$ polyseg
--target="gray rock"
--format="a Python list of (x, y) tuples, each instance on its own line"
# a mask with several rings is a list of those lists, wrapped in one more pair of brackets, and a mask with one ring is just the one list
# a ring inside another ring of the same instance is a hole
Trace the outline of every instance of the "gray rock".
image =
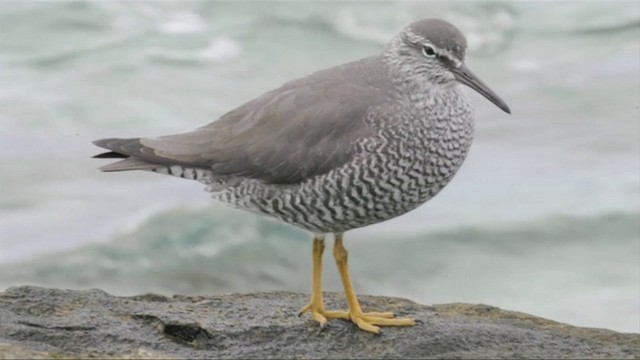
[[(297, 318), (297, 310), (308, 301), (307, 295), (287, 292), (269, 292), (212, 296), (164, 296), (152, 294), (129, 297), (116, 297), (97, 289), (82, 291), (51, 289), (32, 287), (14, 287), (0, 294), (0, 359), (25, 358), (70, 358), (87, 357), (110, 358), (528, 358), (640, 358), (640, 335), (619, 333), (608, 330), (575, 327), (521, 313), (506, 311), (486, 305), (454, 304), (427, 306), (396, 298), (360, 296), (364, 310), (390, 310), (401, 316), (411, 316), (422, 322), (411, 328), (383, 328), (381, 336), (365, 333), (349, 322), (333, 319), (322, 332), (307, 316)], [(344, 299), (342, 294), (325, 293), (326, 308), (344, 308)]]

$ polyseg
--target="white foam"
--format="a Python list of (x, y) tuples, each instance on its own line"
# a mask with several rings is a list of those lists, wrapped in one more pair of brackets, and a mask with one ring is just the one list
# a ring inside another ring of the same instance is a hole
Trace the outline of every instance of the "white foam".
[(532, 72), (537, 71), (541, 69), (541, 65), (538, 60), (530, 59), (519, 59), (510, 63), (509, 67), (513, 70), (523, 72)]
[(226, 62), (239, 56), (241, 52), (241, 47), (237, 42), (227, 37), (217, 37), (212, 39), (207, 47), (197, 53), (197, 56), (202, 59), (219, 63)]
[(394, 35), (397, 29), (390, 29), (386, 31), (382, 28), (378, 26), (370, 25), (365, 24), (359, 17), (355, 16), (352, 12), (343, 11), (337, 13), (330, 21), (337, 31), (342, 34), (355, 39), (370, 41), (381, 44), (387, 43)]
[(185, 11), (181, 11), (172, 13), (169, 19), (159, 25), (159, 30), (164, 33), (173, 34), (190, 34), (203, 32), (207, 30), (207, 24), (200, 16), (194, 13)]

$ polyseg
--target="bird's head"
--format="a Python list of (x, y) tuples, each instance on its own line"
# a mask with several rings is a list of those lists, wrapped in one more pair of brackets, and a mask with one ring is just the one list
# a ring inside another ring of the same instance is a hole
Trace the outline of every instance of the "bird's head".
[(458, 29), (448, 22), (437, 19), (424, 19), (415, 22), (406, 27), (389, 45), (387, 52), (391, 52), (395, 62), (402, 67), (404, 71), (408, 71), (426, 81), (438, 84), (446, 84), (453, 81), (457, 81), (468, 86), (482, 95), (505, 112), (510, 113), (508, 105), (467, 67), (464, 62), (467, 45), (465, 37)]

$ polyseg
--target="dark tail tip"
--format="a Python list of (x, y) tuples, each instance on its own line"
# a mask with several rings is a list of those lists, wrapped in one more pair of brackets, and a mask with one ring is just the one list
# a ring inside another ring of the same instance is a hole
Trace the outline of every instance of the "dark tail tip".
[(107, 152), (103, 153), (93, 156), (93, 158), (128, 158), (129, 156), (116, 152), (110, 151), (112, 152)]

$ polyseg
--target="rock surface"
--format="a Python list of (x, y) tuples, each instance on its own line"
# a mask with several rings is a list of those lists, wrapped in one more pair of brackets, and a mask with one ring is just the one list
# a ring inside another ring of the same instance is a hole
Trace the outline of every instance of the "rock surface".
[[(87, 357), (110, 358), (528, 358), (640, 358), (640, 335), (619, 333), (607, 330), (575, 327), (521, 313), (511, 312), (484, 305), (454, 304), (427, 306), (396, 298), (361, 296), (364, 310), (390, 310), (401, 316), (410, 316), (422, 322), (411, 328), (383, 328), (380, 336), (359, 331), (351, 322), (332, 319), (323, 331), (307, 316), (297, 318), (297, 310), (308, 301), (307, 295), (285, 292), (273, 292), (216, 296), (180, 296), (168, 297), (151, 294), (129, 297), (112, 296), (100, 290), (75, 291), (32, 287), (14, 287), (0, 294), (0, 359), (25, 358), (70, 358)], [(344, 299), (342, 294), (325, 293), (326, 308), (344, 308)]]

